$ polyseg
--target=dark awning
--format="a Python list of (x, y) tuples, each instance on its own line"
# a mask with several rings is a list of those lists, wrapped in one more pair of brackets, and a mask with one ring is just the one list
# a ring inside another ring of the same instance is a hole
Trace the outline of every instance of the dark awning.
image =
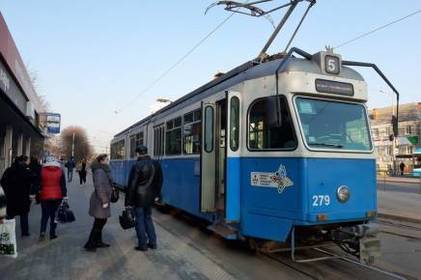
[(0, 126), (7, 126), (9, 125), (13, 127), (15, 131), (19, 131), (25, 135), (33, 138), (34, 139), (43, 139), (44, 137), (39, 129), (35, 127), (27, 117), (17, 108), (15, 106), (4, 93), (0, 91)]

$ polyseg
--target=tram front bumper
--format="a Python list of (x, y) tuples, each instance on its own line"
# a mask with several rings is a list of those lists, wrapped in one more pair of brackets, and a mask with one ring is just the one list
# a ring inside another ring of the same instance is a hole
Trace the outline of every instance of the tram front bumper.
[(365, 211), (345, 212), (324, 212), (308, 213), (306, 216), (306, 221), (310, 223), (335, 223), (351, 221), (363, 221), (370, 220), (375, 218), (377, 213), (374, 209), (369, 211)]

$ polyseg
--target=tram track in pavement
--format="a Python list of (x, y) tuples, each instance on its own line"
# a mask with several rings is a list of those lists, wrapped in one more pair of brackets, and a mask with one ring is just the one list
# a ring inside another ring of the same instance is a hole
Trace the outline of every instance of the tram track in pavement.
[[(339, 267), (335, 264), (345, 263), (357, 266), (370, 273), (373, 275), (359, 275), (356, 273), (362, 273), (362, 271), (359, 272), (353, 271), (355, 279), (385, 279), (380, 275), (389, 277), (391, 279), (405, 280), (411, 278), (409, 275), (408, 277), (380, 268), (375, 266), (363, 264), (356, 260), (350, 257), (336, 253), (327, 249), (315, 248), (308, 249), (306, 253), (308, 254), (310, 250), (323, 254), (325, 256), (332, 257), (330, 259), (313, 262), (301, 263), (293, 261), (286, 252), (280, 253), (273, 253), (259, 252), (259, 254), (277, 262), (313, 279), (348, 279), (347, 276), (349, 277), (352, 275), (341, 275), (345, 270), (339, 270)], [(336, 266), (337, 271), (329, 271), (328, 267)], [(372, 274), (376, 273), (378, 277)], [(329, 265), (324, 265), (330, 263)]]
[[(292, 260), (289, 254), (284, 253), (267, 253), (259, 251), (255, 257), (265, 261), (270, 261), (274, 265), (280, 264), (288, 271), (293, 271), (298, 275), (302, 275), (304, 279), (414, 279), (413, 277), (402, 274), (398, 274), (375, 266), (367, 266), (349, 257), (339, 253), (334, 250), (327, 251), (322, 249), (318, 251), (313, 249), (303, 251), (304, 255), (313, 253), (326, 255), (335, 256), (335, 258), (327, 261), (322, 261), (307, 263), (299, 263)], [(168, 215), (178, 221), (187, 222), (190, 226), (194, 225), (197, 230), (202, 227), (195, 222), (192, 222), (193, 218), (188, 215), (167, 213), (162, 214), (164, 217)], [(167, 224), (163, 218), (154, 216), (154, 221), (173, 234), (181, 236), (179, 232)], [(206, 254), (210, 253), (207, 249), (203, 249), (201, 245), (195, 244), (195, 240), (187, 240), (188, 244)], [(208, 255), (215, 263), (228, 270), (230, 269), (230, 264), (224, 263), (217, 258)], [(208, 232), (207, 234), (216, 239), (223, 239), (218, 236), (213, 235)], [(185, 240), (190, 238), (184, 235)], [(280, 265), (279, 269), (283, 270)], [(354, 269), (359, 266), (359, 269)]]
[(421, 240), (421, 224), (417, 224), (405, 222), (397, 220), (386, 219), (382, 218), (378, 218), (375, 222), (377, 224), (381, 226), (382, 227), (380, 231), (381, 232), (388, 234), (417, 240)]

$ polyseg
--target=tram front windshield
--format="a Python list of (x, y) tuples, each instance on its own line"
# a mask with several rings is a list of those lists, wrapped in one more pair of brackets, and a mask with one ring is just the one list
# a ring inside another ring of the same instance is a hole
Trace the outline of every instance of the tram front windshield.
[(366, 114), (366, 110), (364, 106), (360, 104), (336, 102), (317, 99), (301, 98), (297, 98), (296, 103), (301, 124), (307, 146), (312, 149), (341, 150), (370, 151), (372, 147)]

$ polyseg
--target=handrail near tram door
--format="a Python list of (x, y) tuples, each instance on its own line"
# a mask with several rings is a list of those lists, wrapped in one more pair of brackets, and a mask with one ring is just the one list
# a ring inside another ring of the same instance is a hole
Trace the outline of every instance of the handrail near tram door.
[(342, 61), (342, 65), (351, 66), (364, 67), (373, 68), (392, 90), (395, 93), (397, 102), (396, 107), (396, 126), (397, 128), (395, 133), (394, 131), (394, 136), (397, 137), (399, 133), (399, 127), (398, 129), (399, 123), (399, 99), (400, 95), (396, 88), (393, 85), (376, 65), (377, 64), (361, 62), (349, 61)]

